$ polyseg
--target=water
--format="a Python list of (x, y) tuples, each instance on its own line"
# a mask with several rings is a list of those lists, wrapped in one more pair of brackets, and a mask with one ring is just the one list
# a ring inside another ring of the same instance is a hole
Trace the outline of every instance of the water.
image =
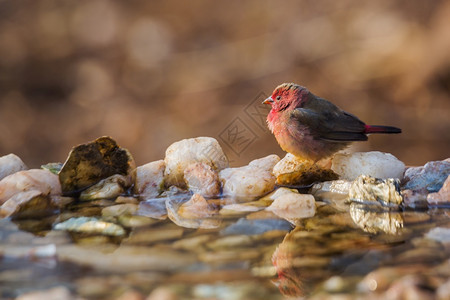
[[(319, 201), (316, 216), (302, 220), (295, 227), (265, 210), (227, 212), (213, 217), (215, 228), (188, 228), (175, 225), (170, 219), (125, 215), (103, 217), (107, 221), (119, 224), (127, 230), (123, 237), (52, 230), (55, 224), (76, 216), (92, 216), (101, 218), (102, 208), (116, 204), (106, 200), (72, 205), (62, 213), (44, 218), (19, 220), (0, 219), (0, 299), (12, 299), (23, 293), (63, 286), (73, 295), (89, 299), (113, 299), (137, 295), (144, 299), (148, 296), (161, 299), (284, 299), (288, 297), (300, 298), (325, 299), (338, 295), (345, 299), (382, 297), (415, 293), (421, 297), (432, 296), (450, 279), (450, 209), (433, 209), (421, 211), (371, 211), (364, 207), (353, 205), (344, 209)], [(221, 201), (210, 200), (219, 210)]]

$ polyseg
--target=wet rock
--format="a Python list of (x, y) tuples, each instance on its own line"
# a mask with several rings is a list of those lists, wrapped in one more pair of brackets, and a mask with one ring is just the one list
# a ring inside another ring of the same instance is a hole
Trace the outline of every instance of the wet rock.
[(101, 180), (116, 174), (126, 176), (130, 178), (129, 182), (134, 182), (135, 176), (134, 172), (135, 166), (134, 160), (128, 150), (119, 147), (115, 141), (109, 137), (101, 137), (92, 142), (74, 147), (71, 151), (59, 174), (63, 194), (68, 195), (76, 194), (89, 187), (97, 183)]
[(242, 218), (235, 223), (231, 225), (220, 231), (221, 235), (243, 234), (250, 235), (254, 235), (261, 234), (268, 231), (277, 230), (289, 231), (292, 229), (292, 225), (287, 221), (280, 219), (258, 219), (250, 220)]
[(246, 216), (246, 219), (250, 220), (261, 219), (282, 219), (276, 215), (272, 212), (267, 210), (262, 210), (260, 211), (251, 213)]
[(247, 205), (248, 204), (253, 202), (248, 202), (250, 203), (244, 203), (242, 204), (238, 203), (234, 204), (230, 204), (223, 206), (219, 213), (222, 215), (237, 215), (244, 214), (249, 212), (253, 212), (262, 210), (266, 207), (265, 206)]
[(317, 199), (326, 201), (337, 204), (341, 204), (348, 200), (348, 196), (350, 188), (352, 182), (345, 180), (337, 180), (333, 181), (327, 181), (315, 184), (311, 189), (310, 193)]
[(382, 298), (387, 299), (412, 299), (431, 300), (435, 298), (429, 287), (427, 287), (426, 279), (420, 275), (407, 275), (394, 281), (392, 284), (382, 297)]
[[(189, 209), (186, 212), (186, 207), (182, 210), (180, 215), (180, 208), (191, 199), (184, 195), (177, 197), (169, 197), (166, 201), (166, 206), (167, 212), (169, 219), (173, 221), (176, 225), (187, 228), (195, 228), (212, 229), (217, 228), (221, 225), (221, 220), (217, 218), (210, 218), (212, 211), (209, 207), (205, 205), (202, 199), (198, 199), (191, 202), (191, 205), (198, 205), (203, 207), (203, 212), (200, 213), (200, 215), (206, 215), (206, 217), (193, 217), (192, 213), (196, 213)], [(183, 216), (183, 213), (188, 216), (187, 217)]]
[(207, 246), (208, 248), (216, 251), (220, 250), (229, 249), (235, 249), (241, 247), (248, 247), (254, 245), (254, 242), (251, 236), (245, 235), (233, 235), (231, 236), (227, 236), (208, 243)]
[(287, 194), (296, 193), (298, 194), (298, 190), (284, 187), (280, 187), (274, 191), (258, 200), (258, 201), (262, 201), (267, 202), (267, 205), (265, 206), (268, 206), (277, 198), (283, 195)]
[(62, 246), (57, 248), (58, 258), (62, 261), (70, 262), (90, 267), (100, 271), (110, 271), (116, 273), (120, 272), (125, 274), (130, 272), (157, 271), (169, 271), (180, 270), (189, 266), (196, 262), (196, 258), (194, 254), (173, 250), (168, 247), (154, 247), (152, 248), (140, 246), (131, 246), (123, 245), (117, 248), (100, 251), (74, 245)]
[(13, 196), (21, 192), (38, 191), (43, 195), (61, 195), (61, 187), (57, 176), (46, 170), (34, 169), (23, 171), (17, 172), (6, 177), (0, 181), (0, 205)]
[(56, 162), (58, 163), (48, 163), (44, 165), (41, 165), (41, 169), (47, 170), (54, 174), (58, 175), (63, 165), (63, 163)]
[(445, 181), (439, 192), (435, 193), (432, 193), (428, 194), (427, 199), (428, 204), (432, 205), (433, 206), (449, 206), (450, 204), (450, 174)]
[(78, 218), (72, 218), (68, 220), (61, 223), (55, 225), (54, 228), (56, 230), (62, 230), (95, 234), (99, 234), (113, 236), (121, 236), (125, 234), (125, 230), (121, 227), (113, 223), (102, 221), (96, 218), (92, 217), (80, 217)]
[(177, 300), (181, 299), (176, 295), (176, 293), (170, 289), (166, 287), (157, 287), (150, 293), (146, 299), (147, 300)]
[(211, 217), (219, 212), (218, 211), (217, 208), (211, 205), (206, 201), (204, 197), (198, 194), (194, 194), (190, 199), (190, 200), (186, 202), (181, 205), (178, 211), (179, 216), (189, 219), (196, 218), (202, 218)]
[(190, 191), (196, 194), (200, 194), (204, 197), (211, 198), (220, 195), (220, 183), (218, 175), (216, 171), (212, 169), (210, 165), (203, 163), (197, 163), (199, 162), (188, 165), (184, 172), (184, 178), (186, 185)]
[(140, 201), (138, 211), (135, 213), (138, 215), (163, 220), (167, 218), (166, 200), (169, 198), (155, 198), (153, 199), (149, 199), (144, 201)]
[(210, 241), (214, 237), (211, 235), (199, 235), (201, 236), (196, 236), (188, 238), (178, 240), (173, 243), (172, 246), (175, 249), (179, 249), (192, 251), (199, 252), (199, 250), (204, 250), (204, 249), (206, 242)]
[(156, 223), (160, 221), (147, 217), (143, 216), (129, 215), (121, 215), (117, 217), (118, 222), (123, 226), (127, 228), (131, 228), (140, 227), (151, 225)]
[(295, 224), (299, 219), (314, 217), (316, 211), (315, 200), (313, 196), (308, 194), (302, 194), (291, 192), (277, 197), (271, 205), (267, 209), (271, 211), (277, 215)]
[(425, 189), (416, 191), (407, 189), (408, 190), (403, 190), (402, 189), (401, 194), (403, 198), (403, 202), (406, 207), (408, 207), (416, 209), (427, 208), (428, 205), (427, 198), (428, 193)]
[(302, 160), (289, 153), (285, 157), (276, 164), (273, 169), (273, 173), (276, 178), (276, 183), (279, 185), (302, 185), (306, 186), (319, 181), (326, 181), (338, 179), (338, 176), (331, 169), (323, 167), (321, 164), (315, 163), (308, 160)]
[(61, 286), (60, 287), (56, 287), (46, 290), (44, 290), (34, 291), (23, 294), (16, 298), (16, 300), (75, 300), (80, 298), (73, 296), (72, 296), (68, 288)]
[(196, 137), (198, 138), (185, 139), (174, 143), (167, 148), (165, 159), (166, 168), (165, 170), (166, 186), (169, 186), (173, 185), (183, 187), (185, 186), (184, 179), (184, 171), (188, 165), (197, 162), (205, 163), (210, 166), (215, 170), (219, 171), (228, 167), (228, 160), (216, 139), (209, 137)]
[[(269, 166), (276, 161), (272, 155), (253, 161), (246, 166), (237, 168), (229, 168), (222, 170), (219, 174), (223, 189), (223, 195), (236, 198), (252, 200), (255, 198), (260, 197), (274, 189), (275, 185), (275, 179)], [(262, 165), (265, 168), (261, 168)]]
[(431, 229), (425, 236), (429, 239), (435, 240), (445, 244), (446, 243), (450, 243), (450, 228), (438, 227)]
[(448, 279), (444, 284), (440, 285), (436, 291), (436, 296), (437, 300), (441, 300), (450, 299), (450, 279)]
[(443, 160), (445, 161), (434, 161), (426, 163), (423, 167), (418, 167), (408, 168), (405, 172), (405, 178), (404, 180), (406, 183), (403, 188), (413, 190), (415, 191), (424, 190), (431, 193), (439, 191), (443, 185), (445, 181), (450, 174), (450, 161)]
[(365, 175), (381, 179), (394, 178), (402, 179), (405, 168), (405, 164), (391, 154), (375, 151), (370, 152), (360, 152), (349, 154), (344, 154), (340, 153), (336, 154), (332, 161), (332, 170), (338, 174), (341, 179), (354, 180), (361, 175)]
[(118, 204), (139, 204), (139, 200), (136, 198), (134, 197), (120, 196), (116, 198), (115, 203)]
[(120, 205), (115, 205), (103, 208), (102, 211), (102, 217), (106, 218), (111, 217), (115, 217), (123, 215), (131, 215), (137, 212), (138, 208), (138, 205), (134, 204), (118, 204)]
[(0, 157), (0, 180), (1, 180), (7, 176), (23, 170), (27, 170), (28, 169), (26, 165), (24, 163), (17, 155), (13, 154), (9, 154)]
[(115, 199), (121, 194), (125, 192), (125, 190), (131, 186), (130, 178), (126, 176), (116, 174), (100, 181), (96, 184), (88, 188), (82, 192), (78, 198), (82, 201), (91, 201), (101, 199)]
[(160, 160), (151, 162), (137, 168), (136, 171), (136, 181), (134, 191), (138, 194), (140, 199), (143, 200), (154, 198), (158, 196), (162, 191), (164, 187), (164, 175), (165, 165), (164, 160)]
[(363, 175), (361, 175), (351, 185), (349, 192), (349, 199), (359, 203), (371, 205), (380, 205), (397, 208), (402, 202), (402, 198), (400, 194), (399, 181), (398, 179), (379, 179)]
[(404, 223), (402, 216), (399, 212), (391, 212), (380, 210), (376, 210), (376, 208), (371, 209), (365, 205), (363, 205), (356, 203), (350, 203), (350, 215), (356, 225), (362, 229), (366, 232), (372, 233), (377, 234), (375, 233), (383, 232), (389, 234), (395, 235), (400, 233)]
[(136, 244), (151, 244), (157, 242), (161, 242), (178, 239), (183, 235), (184, 229), (176, 226), (170, 226), (168, 227), (159, 228), (155, 229), (139, 228), (132, 231), (129, 237), (123, 240), (122, 243), (123, 245)]
[(56, 206), (49, 195), (43, 195), (41, 191), (35, 190), (31, 190), (16, 194), (7, 200), (0, 208), (0, 217), (30, 218), (43, 217), (52, 214), (57, 207)]

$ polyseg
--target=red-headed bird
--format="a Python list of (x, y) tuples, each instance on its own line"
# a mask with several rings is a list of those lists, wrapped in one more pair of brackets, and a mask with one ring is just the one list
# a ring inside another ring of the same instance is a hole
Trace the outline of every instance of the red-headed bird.
[(315, 162), (327, 157), (344, 148), (354, 141), (364, 141), (368, 139), (367, 134), (378, 133), (401, 133), (401, 129), (389, 126), (367, 125), (355, 116), (345, 111), (328, 101), (313, 94), (306, 88), (293, 83), (285, 83), (278, 86), (273, 92), (272, 96), (268, 97), (263, 103), (270, 104), (272, 108), (268, 115), (267, 120), (268, 125), (282, 149), (300, 158), (311, 160)]

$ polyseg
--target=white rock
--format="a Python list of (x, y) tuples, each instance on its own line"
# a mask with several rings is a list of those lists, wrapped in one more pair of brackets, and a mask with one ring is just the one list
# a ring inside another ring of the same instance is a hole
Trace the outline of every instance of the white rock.
[(164, 172), (167, 186), (173, 185), (184, 186), (185, 184), (183, 179), (184, 171), (189, 164), (197, 162), (205, 163), (211, 166), (215, 170), (219, 171), (228, 167), (228, 160), (216, 139), (209, 137), (196, 137), (198, 138), (185, 139), (174, 143), (167, 148), (165, 159), (166, 168)]
[(151, 162), (137, 168), (136, 169), (136, 182), (134, 187), (135, 191), (139, 196), (143, 200), (153, 198), (159, 195), (163, 189), (165, 164), (164, 160), (160, 160)]
[(349, 154), (336, 154), (332, 162), (332, 170), (340, 176), (340, 179), (352, 180), (356, 179), (359, 175), (367, 175), (372, 177), (384, 179), (391, 178), (395, 178), (402, 179), (405, 169), (404, 163), (391, 154), (374, 151), (372, 152), (360, 152)]
[(273, 154), (262, 158), (253, 160), (249, 164), (249, 166), (257, 167), (264, 170), (270, 171), (272, 172), (275, 165), (280, 161), (280, 157), (277, 155)]
[(267, 208), (278, 216), (286, 219), (291, 222), (295, 223), (295, 220), (305, 218), (313, 217), (316, 211), (315, 200), (313, 196), (308, 194), (301, 194), (293, 192), (285, 193), (276, 198), (272, 204), (272, 205)]
[(274, 160), (272, 154), (270, 156), (250, 162), (250, 164), (246, 166), (237, 168), (228, 168), (223, 170), (219, 173), (219, 177), (223, 185), (223, 195), (235, 198), (246, 198), (250, 200), (261, 196), (273, 190), (275, 186), (275, 179), (270, 168), (268, 170), (269, 161), (273, 162)]
[(40, 191), (42, 195), (61, 195), (61, 187), (58, 176), (46, 170), (36, 169), (30, 169), (32, 170), (20, 171), (6, 177), (0, 181), (0, 205), (16, 194), (23, 192), (34, 190)]
[(209, 198), (217, 196), (220, 194), (220, 183), (219, 178), (217, 172), (208, 165), (204, 163), (198, 163), (198, 162), (189, 165), (184, 171), (184, 179), (187, 186), (193, 193), (202, 195), (204, 197), (209, 197)]
[(29, 169), (27, 167), (19, 157), (14, 154), (10, 154), (0, 157), (0, 180), (1, 180), (7, 176), (15, 173), (19, 171), (25, 170)]

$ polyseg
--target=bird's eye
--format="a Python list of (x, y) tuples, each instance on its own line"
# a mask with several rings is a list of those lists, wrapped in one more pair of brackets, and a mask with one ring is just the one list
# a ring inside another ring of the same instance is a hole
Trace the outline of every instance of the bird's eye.
[(277, 102), (278, 101), (282, 98), (281, 97), (280, 95), (276, 97)]

